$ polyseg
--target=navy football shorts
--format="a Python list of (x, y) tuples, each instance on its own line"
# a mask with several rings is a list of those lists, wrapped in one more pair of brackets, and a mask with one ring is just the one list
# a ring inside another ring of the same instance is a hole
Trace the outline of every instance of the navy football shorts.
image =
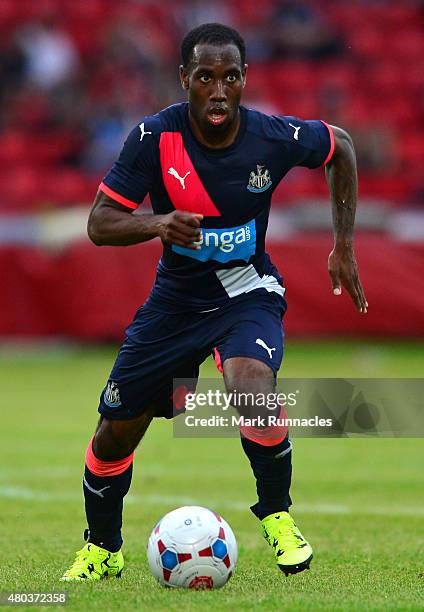
[(286, 301), (274, 292), (259, 290), (230, 299), (228, 305), (209, 312), (165, 314), (144, 306), (137, 311), (133, 321), (126, 331), (126, 338), (121, 347), (107, 383), (101, 394), (99, 412), (109, 419), (124, 420), (136, 418), (154, 404), (157, 408), (156, 416), (173, 418), (173, 378), (197, 379), (200, 365), (211, 353), (223, 364), (229, 357), (250, 357), (266, 363), (276, 374), (280, 367), (283, 354), (283, 334), (282, 319), (286, 309)]

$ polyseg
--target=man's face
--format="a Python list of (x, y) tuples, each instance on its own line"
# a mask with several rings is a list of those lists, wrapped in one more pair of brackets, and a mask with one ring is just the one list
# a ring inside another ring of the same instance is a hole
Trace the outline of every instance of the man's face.
[(193, 49), (191, 61), (187, 67), (180, 67), (180, 76), (183, 87), (188, 90), (188, 97), (191, 115), (202, 132), (212, 134), (220, 133), (225, 134), (238, 118), (238, 110), (246, 75), (247, 65), (242, 66), (239, 48), (233, 44), (218, 45), (204, 44), (198, 44)]

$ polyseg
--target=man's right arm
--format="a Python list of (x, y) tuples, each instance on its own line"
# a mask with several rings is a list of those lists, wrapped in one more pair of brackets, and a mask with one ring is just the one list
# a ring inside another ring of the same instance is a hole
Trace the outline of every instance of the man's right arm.
[(87, 231), (92, 242), (98, 246), (106, 245), (113, 246), (125, 246), (140, 243), (158, 237), (165, 242), (195, 250), (199, 248), (195, 243), (200, 237), (200, 222), (204, 216), (177, 210), (165, 215), (145, 214), (134, 214), (132, 210), (120, 204), (99, 190), (97, 194), (88, 220)]

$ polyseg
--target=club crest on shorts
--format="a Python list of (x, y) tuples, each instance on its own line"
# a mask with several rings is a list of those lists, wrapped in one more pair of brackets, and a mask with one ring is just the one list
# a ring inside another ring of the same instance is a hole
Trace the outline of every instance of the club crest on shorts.
[(272, 186), (272, 182), (269, 170), (262, 165), (257, 165), (257, 173), (251, 171), (249, 178), (249, 182), (247, 188), (250, 192), (257, 193), (263, 192)]
[(104, 403), (111, 408), (115, 408), (121, 406), (120, 394), (119, 389), (117, 383), (113, 382), (114, 381), (109, 381), (104, 392)]

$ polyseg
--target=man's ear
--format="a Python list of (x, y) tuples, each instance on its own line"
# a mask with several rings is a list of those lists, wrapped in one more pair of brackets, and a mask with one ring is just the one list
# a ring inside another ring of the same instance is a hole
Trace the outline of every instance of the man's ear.
[(242, 71), (243, 83), (243, 87), (247, 86), (246, 85), (247, 79), (247, 75), (248, 65), (246, 64), (245, 63)]
[(183, 65), (180, 65), (179, 70), (180, 76), (180, 80), (182, 87), (185, 91), (189, 89), (189, 77), (188, 73), (186, 69)]

